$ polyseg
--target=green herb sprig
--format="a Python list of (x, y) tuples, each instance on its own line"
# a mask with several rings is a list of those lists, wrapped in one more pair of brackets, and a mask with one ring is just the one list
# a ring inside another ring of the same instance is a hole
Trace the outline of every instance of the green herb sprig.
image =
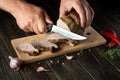
[(114, 49), (111, 49), (104, 53), (107, 55), (111, 58), (114, 59), (118, 57), (120, 57), (120, 49), (116, 48), (112, 48)]

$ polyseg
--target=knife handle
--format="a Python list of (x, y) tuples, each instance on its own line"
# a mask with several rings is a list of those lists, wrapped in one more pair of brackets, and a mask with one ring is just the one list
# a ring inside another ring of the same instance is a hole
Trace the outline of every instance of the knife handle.
[(47, 27), (46, 25), (48, 32), (51, 32), (52, 28), (53, 25), (51, 24), (47, 24)]

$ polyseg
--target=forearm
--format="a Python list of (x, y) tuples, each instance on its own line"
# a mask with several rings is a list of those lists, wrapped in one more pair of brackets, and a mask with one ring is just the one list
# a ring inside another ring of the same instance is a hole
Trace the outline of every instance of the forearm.
[(4, 10), (10, 13), (11, 13), (15, 12), (18, 6), (20, 5), (22, 1), (25, 1), (23, 0), (0, 0), (0, 9)]

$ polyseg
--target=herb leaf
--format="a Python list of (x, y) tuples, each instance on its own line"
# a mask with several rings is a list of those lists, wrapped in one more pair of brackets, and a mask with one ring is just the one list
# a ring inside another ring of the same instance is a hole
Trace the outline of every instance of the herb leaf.
[(118, 57), (120, 57), (120, 49), (116, 48), (109, 50), (106, 52), (104, 53), (107, 55), (111, 58), (114, 59)]

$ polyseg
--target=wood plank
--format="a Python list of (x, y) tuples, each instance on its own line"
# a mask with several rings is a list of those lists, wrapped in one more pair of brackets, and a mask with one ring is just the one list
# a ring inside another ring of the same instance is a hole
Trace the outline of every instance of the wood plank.
[(89, 72), (88, 74), (88, 70), (87, 72), (85, 68), (84, 68), (79, 64), (78, 64), (76, 60), (70, 60), (72, 61), (65, 62), (64, 65), (77, 79), (77, 80), (81, 79), (79, 80), (95, 80), (95, 79)]
[[(116, 68), (108, 62), (104, 57), (100, 56), (100, 50), (97, 50), (96, 52), (96, 48), (94, 48), (92, 49), (86, 50), (83, 57), (82, 58), (78, 58), (78, 60), (77, 60), (79, 64), (83, 66), (89, 73), (91, 73), (92, 76), (97, 80), (105, 80), (103, 79), (107, 80), (110, 79), (111, 80), (115, 80), (113, 79), (118, 80), (120, 79), (120, 73), (118, 69), (114, 69)], [(113, 75), (115, 76), (112, 76)]]
[(89, 73), (80, 65), (79, 65), (75, 59), (77, 59), (75, 57), (75, 55), (76, 57), (78, 52), (75, 52), (68, 55), (73, 55), (74, 57), (72, 60), (67, 60), (65, 55), (64, 57), (64, 55), (52, 58), (50, 58), (50, 59), (46, 61), (49, 66), (55, 75), (58, 76), (59, 80), (69, 80), (67, 79), (74, 80), (72, 79), (77, 80), (89, 80), (87, 79), (91, 80), (95, 80), (93, 79), (95, 78), (91, 77), (90, 73)]
[(51, 65), (50, 61), (52, 60), (47, 60), (49, 61), (46, 61), (49, 66), (53, 72), (58, 78), (60, 80), (77, 80), (75, 76), (69, 71), (65, 68), (67, 67), (65, 67), (61, 64), (57, 63), (58, 64)]

